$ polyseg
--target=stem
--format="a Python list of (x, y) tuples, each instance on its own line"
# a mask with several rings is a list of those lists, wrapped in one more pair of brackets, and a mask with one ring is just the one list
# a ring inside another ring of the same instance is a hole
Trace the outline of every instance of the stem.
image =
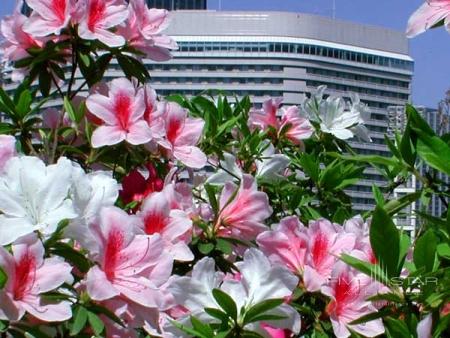
[(51, 72), (50, 72), (52, 80), (57, 89), (57, 90), (61, 96), (62, 99), (64, 99), (64, 94), (61, 88), (58, 84), (56, 79), (55, 78), (53, 73)]
[(72, 99), (86, 86), (87, 82), (87, 80), (85, 80), (69, 97), (71, 99)]
[(76, 52), (77, 48), (77, 46), (76, 41), (72, 41), (72, 69), (71, 76), (68, 87), (67, 95), (70, 100), (71, 98), (71, 94), (72, 88), (75, 78), (76, 71), (78, 67), (78, 56)]

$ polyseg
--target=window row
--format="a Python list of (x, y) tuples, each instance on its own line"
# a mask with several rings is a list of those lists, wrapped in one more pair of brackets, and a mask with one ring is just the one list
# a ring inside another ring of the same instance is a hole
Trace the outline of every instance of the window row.
[(152, 76), (152, 84), (210, 84), (214, 85), (223, 84), (282, 84), (284, 79), (267, 77), (263, 78), (242, 78), (220, 77), (164, 77)]
[(282, 43), (262, 42), (190, 42), (180, 41), (178, 43), (180, 52), (221, 52), (219, 51), (234, 52), (263, 53), (267, 52), (297, 54), (312, 55), (362, 63), (381, 66), (385, 67), (402, 69), (412, 71), (414, 66), (412, 61), (398, 59), (340, 49), (314, 45), (308, 44)]
[(392, 86), (405, 88), (409, 88), (409, 82), (382, 78), (357, 74), (350, 73), (332, 70), (308, 67), (306, 70), (308, 74), (310, 74), (340, 78), (352, 80), (357, 81), (369, 82), (379, 84)]
[[(283, 97), (283, 91), (273, 91), (251, 90), (236, 90), (231, 94), (238, 96), (251, 96), (262, 97), (266, 96), (273, 97)], [(189, 90), (169, 89), (162, 89), (157, 91), (157, 93), (162, 96), (166, 96), (174, 94), (187, 95), (198, 95), (203, 92), (200, 90)]]
[(265, 64), (253, 65), (233, 64), (235, 65), (217, 64), (213, 65), (199, 64), (146, 64), (146, 67), (151, 71), (204, 71), (219, 72), (223, 71), (227, 72), (230, 71), (239, 72), (237, 71), (245, 72), (249, 71), (262, 72), (279, 72), (283, 71), (283, 66), (279, 65), (271, 65)]
[(352, 86), (328, 82), (309, 80), (306, 81), (307, 86), (317, 87), (325, 84), (329, 89), (333, 89), (346, 92), (354, 92), (362, 94), (379, 96), (382, 97), (392, 98), (404, 100), (408, 100), (410, 95), (401, 93), (381, 90), (361, 87)]

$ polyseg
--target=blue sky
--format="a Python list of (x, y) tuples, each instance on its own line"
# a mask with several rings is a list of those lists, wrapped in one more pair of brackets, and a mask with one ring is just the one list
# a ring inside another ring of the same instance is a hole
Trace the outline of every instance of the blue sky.
[[(410, 41), (411, 54), (415, 61), (415, 74), (413, 84), (413, 103), (432, 107), (436, 107), (439, 100), (444, 97), (446, 90), (450, 89), (450, 35), (442, 27), (418, 36)], [(367, 24), (382, 26), (398, 30), (404, 31), (409, 17), (423, 2), (423, 0), (336, 0), (336, 18)], [(332, 16), (333, 0), (208, 0), (209, 9), (219, 9), (219, 1), (223, 10), (273, 10), (303, 12), (327, 16)], [(0, 16), (10, 13), (14, 6), (16, 0), (0, 0)]]

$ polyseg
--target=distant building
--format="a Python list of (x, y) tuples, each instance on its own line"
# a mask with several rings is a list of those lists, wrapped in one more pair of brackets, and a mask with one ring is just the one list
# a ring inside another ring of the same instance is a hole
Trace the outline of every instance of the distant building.
[[(350, 93), (358, 93), (362, 101), (368, 105), (369, 111), (366, 121), (373, 143), (365, 143), (354, 139), (349, 142), (360, 154), (391, 155), (384, 142), (384, 135), (388, 130), (388, 106), (404, 106), (410, 99), (414, 63), (409, 54), (408, 41), (403, 33), (383, 28), (336, 20), (325, 17), (300, 13), (276, 12), (243, 12), (198, 10), (177, 10), (172, 13), (172, 23), (166, 33), (175, 38), (180, 48), (174, 53), (174, 58), (168, 62), (158, 63), (148, 60), (144, 61), (152, 76), (151, 84), (161, 96), (177, 93), (193, 96), (207, 89), (220, 89), (239, 96), (249, 95), (257, 106), (270, 97), (283, 97), (285, 105), (298, 105), (302, 103), (305, 94), (309, 94), (320, 85), (327, 85), (326, 95), (339, 95), (349, 98)], [(357, 211), (362, 212), (373, 209), (375, 203), (372, 192), (372, 185), (386, 186), (386, 181), (374, 168), (368, 168), (364, 174), (364, 179), (348, 190)], [(182, 2), (175, 0), (149, 0), (151, 6), (178, 9)], [(184, 7), (206, 9), (206, 1), (184, 1)], [(123, 75), (117, 64), (113, 64), (105, 76), (112, 78)], [(8, 89), (13, 89), (15, 85), (7, 85)]]
[[(425, 119), (432, 129), (439, 135), (450, 133), (450, 93), (449, 91), (447, 98), (441, 102), (438, 109), (433, 109), (420, 106), (416, 107), (421, 116)], [(407, 119), (405, 111), (405, 106), (393, 106), (388, 108), (389, 123), (388, 132), (392, 137), (395, 131), (402, 133), (406, 127)], [(444, 216), (444, 214), (447, 210), (447, 206), (444, 204), (449, 202), (448, 198), (443, 199), (433, 195), (426, 207), (423, 203), (412, 206), (418, 210), (425, 208), (427, 212), (436, 217)], [(405, 185), (395, 190), (400, 194), (413, 192), (418, 188), (420, 188), (420, 182), (417, 182), (414, 178)], [(446, 184), (450, 184), (450, 177), (442, 173), (435, 171), (435, 178)], [(424, 164), (420, 168), (421, 175), (424, 175), (428, 172), (433, 171), (430, 167)], [(403, 218), (408, 217), (407, 214), (412, 215), (414, 210), (410, 210), (410, 212), (406, 211), (403, 215)]]
[(171, 11), (176, 10), (207, 10), (207, 0), (146, 0), (150, 8), (157, 8), (171, 10)]
[[(221, 89), (240, 96), (250, 95), (257, 106), (270, 97), (282, 97), (286, 105), (297, 105), (301, 103), (305, 94), (311, 93), (318, 85), (328, 85), (326, 95), (340, 95), (348, 98), (351, 92), (358, 93), (361, 99), (369, 108), (366, 124), (371, 133), (372, 143), (365, 143), (351, 139), (350, 144), (361, 154), (391, 155), (383, 140), (388, 128), (388, 106), (404, 106), (410, 99), (414, 63), (409, 54), (409, 45), (404, 33), (382, 28), (335, 20), (325, 17), (299, 13), (274, 12), (176, 11), (167, 33), (175, 38), (180, 47), (173, 59), (165, 63), (147, 63), (152, 76), (152, 84), (161, 96), (176, 93), (195, 95), (206, 89)], [(365, 179), (347, 191), (353, 200), (356, 209), (361, 212), (374, 209), (372, 185), (386, 186), (385, 179), (374, 169), (369, 167), (364, 174)]]
[[(438, 109), (423, 108), (422, 114), (436, 134), (441, 136), (442, 135), (450, 133), (450, 93), (449, 91), (447, 98), (442, 101)], [(449, 198), (443, 199), (433, 195), (428, 206), (428, 211), (434, 216), (447, 218), (444, 214), (447, 210), (447, 206), (444, 204), (449, 204)], [(442, 173), (435, 172), (436, 179), (440, 180), (445, 184), (450, 185), (450, 177)], [(430, 167), (424, 165), (421, 169), (421, 173), (424, 175), (426, 171), (430, 171)]]

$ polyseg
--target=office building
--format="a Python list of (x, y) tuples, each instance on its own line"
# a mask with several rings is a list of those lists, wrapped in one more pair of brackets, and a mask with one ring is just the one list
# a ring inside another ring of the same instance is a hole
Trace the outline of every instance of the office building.
[[(207, 89), (221, 89), (240, 96), (250, 95), (257, 106), (270, 97), (282, 97), (286, 105), (297, 105), (301, 103), (304, 95), (313, 92), (318, 85), (328, 85), (326, 95), (340, 95), (348, 98), (350, 92), (358, 93), (362, 101), (368, 105), (370, 113), (366, 121), (373, 143), (366, 143), (351, 139), (350, 144), (361, 154), (390, 155), (383, 139), (389, 125), (387, 107), (395, 105), (403, 105), (410, 100), (413, 61), (409, 55), (408, 42), (403, 33), (382, 28), (335, 20), (319, 16), (295, 13), (274, 12), (178, 11), (173, 13), (173, 22), (166, 33), (176, 39), (180, 47), (171, 61), (163, 63), (148, 63), (152, 78), (152, 84), (161, 96), (176, 93), (195, 95)], [(375, 184), (380, 187), (387, 185), (382, 176), (373, 169), (366, 169), (365, 179), (348, 191), (354, 202), (357, 210), (362, 212), (373, 209), (374, 203), (371, 186)]]

